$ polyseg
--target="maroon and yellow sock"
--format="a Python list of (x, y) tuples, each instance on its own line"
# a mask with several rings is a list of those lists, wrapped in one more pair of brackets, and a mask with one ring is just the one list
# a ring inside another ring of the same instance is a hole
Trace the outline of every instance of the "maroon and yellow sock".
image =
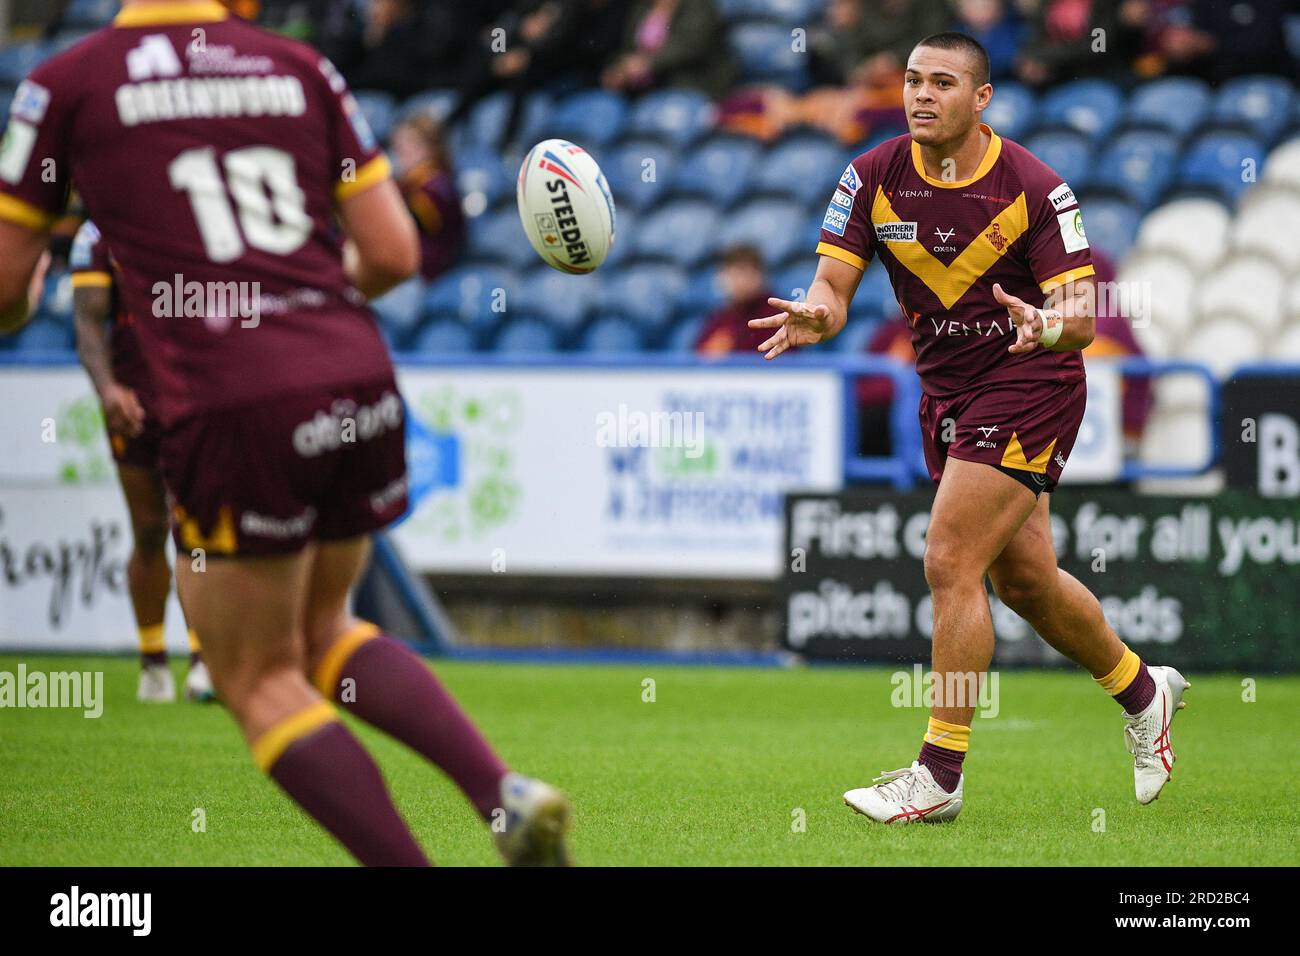
[(138, 627), (138, 635), (142, 665), (166, 664), (167, 658), (164, 624), (158, 624)]
[(369, 754), (343, 724), (327, 701), (319, 701), (277, 723), (250, 744), (254, 761), (299, 805), (349, 850), (365, 866), (428, 866), (428, 861), (394, 806), (379, 771)]
[(196, 630), (190, 627), (187, 632), (190, 652), (190, 662), (191, 666), (200, 661), (202, 656), (201, 647)]
[(947, 722), (931, 717), (917, 762), (929, 769), (937, 784), (948, 793), (954, 792), (961, 778), (963, 764), (969, 745), (971, 727)]
[(509, 770), (423, 660), (403, 643), (384, 634), (373, 623), (361, 622), (337, 639), (315, 671), (313, 683), (323, 695), (343, 705), (347, 710), (411, 747), (450, 776), (486, 820), (500, 804), (500, 781)]
[(1155, 683), (1148, 670), (1137, 654), (1125, 645), (1124, 652), (1116, 666), (1104, 676), (1093, 678), (1130, 715), (1138, 714), (1150, 705), (1155, 693)]

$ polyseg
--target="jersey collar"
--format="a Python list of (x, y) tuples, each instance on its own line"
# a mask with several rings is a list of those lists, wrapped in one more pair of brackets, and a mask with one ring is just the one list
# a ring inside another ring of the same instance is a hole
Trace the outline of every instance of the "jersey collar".
[(201, 3), (158, 3), (138, 4), (125, 7), (118, 13), (112, 22), (114, 27), (129, 27), (152, 26), (169, 24), (214, 22), (224, 20), (228, 17), (228, 10), (215, 0)]
[(981, 123), (979, 128), (990, 135), (990, 141), (983, 158), (972, 176), (966, 179), (957, 181), (949, 181), (930, 177), (925, 171), (920, 145), (913, 140), (910, 145), (912, 161), (917, 174), (927, 183), (942, 188), (954, 188), (965, 187), (978, 180), (988, 173), (999, 158), (1002, 146), (1002, 140), (988, 125)]

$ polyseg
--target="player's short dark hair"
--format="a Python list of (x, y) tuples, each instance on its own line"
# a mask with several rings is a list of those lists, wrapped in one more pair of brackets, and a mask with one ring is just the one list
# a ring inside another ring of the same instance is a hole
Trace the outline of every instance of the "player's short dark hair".
[(915, 47), (926, 47), (951, 51), (962, 51), (972, 60), (973, 66), (972, 72), (977, 87), (990, 82), (990, 61), (986, 49), (974, 38), (958, 32), (946, 31), (927, 36), (917, 43)]

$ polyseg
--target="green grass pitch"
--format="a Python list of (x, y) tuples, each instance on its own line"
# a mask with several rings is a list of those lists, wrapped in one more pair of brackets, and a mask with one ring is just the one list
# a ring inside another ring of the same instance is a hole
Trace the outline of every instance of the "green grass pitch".
[[(1137, 807), (1118, 708), (1081, 672), (1003, 672), (999, 717), (974, 721), (963, 814), (954, 824), (890, 829), (871, 824), (842, 804), (841, 793), (914, 758), (925, 723), (924, 710), (891, 708), (889, 671), (842, 668), (781, 671), (650, 666), (535, 666), (448, 662), (436, 668), (512, 765), (564, 787), (576, 805), (572, 847), (577, 862), (596, 865), (1295, 865), (1300, 817), (1292, 777), (1300, 757), (1300, 677), (1259, 678), (1256, 703), (1242, 701), (1242, 677), (1190, 674), (1189, 706), (1173, 727), (1179, 765), (1162, 798), (1149, 807)], [(145, 705), (134, 702), (134, 658), (22, 657), (29, 670), (103, 670), (106, 708), (99, 720), (64, 710), (0, 710), (0, 865), (320, 865), (348, 863), (350, 859), (254, 769), (228, 715), (218, 705)], [(496, 864), (488, 835), (451, 783), (402, 746), (363, 725), (358, 733), (378, 758), (400, 807), (433, 859), (448, 866)], [(642, 701), (645, 679), (654, 679), (654, 702)], [(4, 655), (0, 669), (15, 672), (20, 657)], [(194, 832), (195, 809), (202, 809), (207, 830)]]

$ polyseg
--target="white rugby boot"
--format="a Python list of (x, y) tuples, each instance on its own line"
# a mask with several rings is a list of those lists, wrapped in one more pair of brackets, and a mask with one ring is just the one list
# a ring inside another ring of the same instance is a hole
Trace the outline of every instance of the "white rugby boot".
[(1182, 700), (1183, 692), (1191, 686), (1173, 667), (1148, 665), (1148, 670), (1155, 684), (1155, 693), (1149, 705), (1137, 715), (1124, 714), (1126, 748), (1134, 757), (1135, 790), (1137, 801), (1144, 805), (1154, 801), (1170, 778), (1175, 759), (1170, 732), (1172, 720), (1177, 711), (1187, 706)]
[(910, 767), (888, 772), (876, 778), (873, 786), (851, 790), (844, 794), (844, 801), (851, 808), (877, 822), (889, 824), (905, 824), (923, 822), (945, 822), (954, 819), (962, 808), (964, 775), (960, 777), (955, 790), (950, 793), (943, 790), (935, 781), (929, 769), (915, 761)]
[(497, 832), (494, 819), (494, 838), (497, 848), (507, 865), (521, 867), (572, 866), (565, 841), (570, 822), (571, 809), (568, 800), (560, 791), (541, 781), (511, 771), (501, 781), (501, 808), (504, 812), (504, 830)]
[(176, 695), (173, 676), (169, 667), (166, 663), (151, 664), (142, 665), (137, 686), (137, 701), (160, 703), (174, 701)]
[(207, 702), (215, 699), (215, 692), (209, 672), (204, 662), (201, 658), (190, 665), (184, 684), (184, 691), (186, 699), (192, 702)]

